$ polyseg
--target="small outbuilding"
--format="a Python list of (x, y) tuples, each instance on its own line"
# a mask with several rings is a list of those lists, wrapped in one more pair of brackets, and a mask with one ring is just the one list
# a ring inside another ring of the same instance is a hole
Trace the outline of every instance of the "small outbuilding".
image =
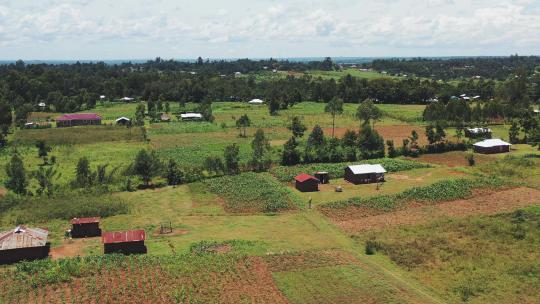
[(129, 102), (127, 103), (134, 101), (134, 98), (130, 97), (124, 97), (120, 99), (120, 100), (124, 102)]
[(57, 127), (70, 127), (74, 126), (93, 125), (100, 125), (102, 120), (101, 116), (94, 113), (80, 113), (78, 114), (65, 114), (61, 116), (56, 119), (56, 123)]
[(249, 101), (248, 104), (259, 105), (264, 104), (264, 101), (260, 99), (253, 99)]
[(473, 148), (474, 152), (478, 153), (487, 154), (506, 153), (511, 151), (510, 150), (511, 144), (504, 141), (500, 139), (487, 139), (473, 144)]
[(171, 121), (171, 117), (167, 114), (163, 114), (160, 116), (160, 120), (163, 122), (169, 122)]
[(477, 127), (475, 128), (466, 128), (464, 134), (465, 132), (465, 136), (469, 138), (491, 138), (492, 132), (492, 130), (488, 128), (485, 128)]
[(319, 180), (315, 177), (308, 174), (303, 173), (295, 177), (295, 185), (296, 189), (302, 192), (315, 192), (319, 190), (318, 188)]
[(131, 119), (130, 119), (126, 117), (120, 117), (115, 120), (115, 121), (117, 125), (124, 125), (122, 126), (130, 125), (131, 123)]
[(72, 238), (77, 238), (94, 237), (101, 236), (102, 232), (99, 225), (100, 221), (100, 217), (91, 217), (89, 218), (75, 218), (70, 221), (72, 227), (70, 233)]
[(5, 232), (0, 232), (0, 264), (9, 264), (19, 262), (25, 260), (34, 260), (47, 258), (50, 250), (50, 245), (48, 241), (48, 231), (40, 228), (28, 228), (24, 226), (17, 226), (16, 228)]
[(387, 171), (379, 164), (362, 164), (360, 165), (354, 165), (346, 167), (344, 174), (344, 179), (356, 185), (359, 184), (363, 184), (380, 182), (384, 182), (384, 175)]
[(130, 231), (106, 232), (102, 234), (102, 242), (104, 245), (104, 253), (107, 254), (113, 253), (130, 254), (147, 254), (147, 249), (145, 245), (145, 230), (132, 230)]
[(201, 113), (182, 113), (184, 114), (180, 114), (182, 121), (198, 121), (203, 119), (203, 117)]
[(329, 173), (325, 171), (317, 171), (314, 176), (318, 179), (320, 184), (328, 184), (330, 180)]

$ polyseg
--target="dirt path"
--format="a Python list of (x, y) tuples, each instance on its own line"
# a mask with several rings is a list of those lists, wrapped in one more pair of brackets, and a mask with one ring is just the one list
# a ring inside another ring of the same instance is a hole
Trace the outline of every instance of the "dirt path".
[(66, 258), (80, 256), (84, 256), (85, 242), (90, 239), (71, 239), (69, 240), (65, 240), (63, 245), (58, 247), (51, 248), (50, 253), (51, 258), (54, 259)]
[(363, 231), (381, 229), (389, 227), (405, 225), (411, 225), (429, 222), (439, 218), (448, 217), (465, 217), (471, 215), (477, 215), (481, 214), (488, 215), (507, 212), (517, 209), (540, 203), (540, 190), (533, 189), (524, 187), (516, 188), (478, 196), (469, 199), (446, 202), (435, 205), (416, 207), (406, 209), (393, 212), (370, 216), (364, 218), (337, 222), (336, 224), (345, 231), (349, 233), (357, 233)]

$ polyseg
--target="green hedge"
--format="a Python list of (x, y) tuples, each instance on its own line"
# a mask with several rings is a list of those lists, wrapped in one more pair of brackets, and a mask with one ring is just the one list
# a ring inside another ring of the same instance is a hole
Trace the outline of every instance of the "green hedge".
[(294, 177), (302, 173), (314, 174), (317, 171), (325, 171), (329, 172), (331, 178), (339, 178), (343, 177), (345, 168), (350, 165), (361, 164), (380, 164), (389, 172), (394, 172), (403, 171), (420, 168), (426, 168), (431, 167), (430, 165), (409, 160), (387, 158), (364, 160), (355, 162), (335, 163), (320, 163), (291, 166), (278, 166), (271, 169), (270, 172), (279, 180), (283, 182), (288, 182), (293, 181)]

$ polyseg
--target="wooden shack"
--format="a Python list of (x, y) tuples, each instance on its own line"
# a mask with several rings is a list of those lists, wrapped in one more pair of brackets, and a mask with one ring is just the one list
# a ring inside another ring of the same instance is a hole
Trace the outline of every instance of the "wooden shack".
[(328, 172), (324, 171), (317, 171), (314, 176), (318, 179), (320, 184), (328, 184), (330, 180), (330, 177)]
[(501, 140), (502, 139), (487, 139), (473, 144), (473, 148), (474, 152), (483, 154), (487, 154), (506, 153), (510, 151), (511, 144)]
[(75, 218), (70, 221), (72, 227), (70, 233), (72, 238), (77, 238), (94, 237), (101, 236), (102, 232), (99, 225), (100, 221), (100, 217), (91, 217), (89, 218)]
[(19, 226), (14, 229), (0, 233), (0, 264), (9, 264), (27, 260), (33, 260), (47, 258), (50, 250), (50, 245), (48, 242), (48, 232), (46, 229), (36, 228), (28, 228), (25, 226)]
[(104, 253), (107, 254), (113, 253), (128, 254), (147, 254), (147, 249), (145, 245), (145, 230), (132, 230), (128, 231), (106, 232), (102, 234), (102, 242), (104, 245)]
[(315, 177), (308, 174), (303, 173), (295, 177), (295, 185), (296, 189), (302, 192), (314, 192), (319, 190), (318, 188), (319, 180)]
[(379, 164), (364, 164), (360, 165), (354, 165), (346, 167), (344, 174), (344, 179), (354, 184), (363, 184), (380, 182), (384, 182), (384, 175), (387, 171)]

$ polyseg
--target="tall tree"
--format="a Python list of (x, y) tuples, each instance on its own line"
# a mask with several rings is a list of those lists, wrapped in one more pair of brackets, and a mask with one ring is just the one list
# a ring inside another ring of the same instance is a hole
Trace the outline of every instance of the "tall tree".
[(0, 132), (4, 135), (6, 135), (12, 123), (12, 118), (13, 120), (12, 114), (11, 107), (6, 103), (2, 101), (0, 101)]
[(167, 166), (166, 177), (168, 186), (169, 185), (175, 186), (181, 184), (183, 181), (183, 173), (178, 166), (178, 165), (173, 159), (169, 159), (169, 161)]
[(290, 166), (298, 164), (300, 161), (300, 154), (298, 150), (297, 151), (298, 144), (295, 137), (293, 135), (284, 145), (282, 156), (281, 164), (285, 166)]
[(384, 141), (382, 137), (374, 130), (373, 130), (369, 124), (364, 124), (360, 132), (358, 142), (361, 154), (364, 159), (379, 158), (384, 157), (385, 151)]
[(343, 100), (340, 98), (334, 97), (326, 104), (325, 108), (325, 112), (330, 113), (332, 116), (332, 138), (334, 138), (335, 124), (335, 116), (338, 114), (342, 114), (343, 112)]
[(153, 151), (148, 153), (145, 149), (141, 149), (137, 155), (133, 164), (133, 169), (135, 173), (140, 177), (143, 182), (145, 186), (148, 186), (153, 177), (157, 175), (161, 168), (161, 164), (159, 160)]
[(58, 172), (54, 166), (51, 166), (47, 168), (40, 166), (34, 174), (35, 178), (38, 183), (38, 188), (36, 192), (39, 195), (43, 195), (52, 196), (56, 191), (59, 186), (54, 184), (55, 180), (60, 176)]
[(240, 170), (239, 167), (239, 149), (238, 144), (234, 143), (231, 145), (225, 147), (224, 153), (225, 165), (228, 173), (231, 174), (238, 174)]
[(299, 116), (294, 116), (291, 121), (291, 123), (288, 127), (289, 131), (290, 129), (293, 134), (293, 137), (298, 138), (300, 138), (304, 136), (304, 133), (307, 129), (305, 125), (302, 122)]
[(75, 186), (81, 188), (87, 188), (92, 186), (94, 182), (95, 177), (91, 171), (90, 166), (89, 160), (85, 157), (83, 157), (78, 160), (76, 168), (76, 177), (74, 183)]
[(246, 137), (246, 130), (251, 124), (251, 122), (247, 114), (243, 114), (236, 122), (236, 124), (237, 128), (242, 130), (242, 132), (240, 134), (241, 137)]
[(14, 154), (11, 158), (10, 162), (6, 166), (6, 170), (7, 178), (5, 184), (6, 188), (16, 193), (17, 194), (24, 195), (28, 193), (27, 190), (28, 182), (25, 168), (22, 160), (18, 154)]
[(357, 118), (363, 122), (363, 124), (369, 124), (372, 120), (374, 125), (376, 120), (377, 122), (382, 116), (382, 114), (380, 110), (374, 104), (372, 99), (365, 99), (359, 106), (356, 114)]
[(139, 104), (138, 106), (137, 104), (135, 115), (135, 125), (138, 126), (144, 126), (145, 110), (145, 105), (143, 104)]
[(262, 171), (267, 170), (271, 163), (271, 161), (269, 154), (271, 148), (268, 140), (265, 136), (263, 129), (258, 129), (255, 134), (254, 138), (251, 144), (253, 152), (253, 155), (251, 163), (252, 166), (255, 171)]
[(45, 165), (48, 163), (48, 159), (47, 158), (48, 154), (51, 150), (51, 147), (46, 144), (44, 140), (38, 140), (36, 144), (36, 146), (38, 149), (38, 157), (42, 158), (43, 162), (44, 166)]

